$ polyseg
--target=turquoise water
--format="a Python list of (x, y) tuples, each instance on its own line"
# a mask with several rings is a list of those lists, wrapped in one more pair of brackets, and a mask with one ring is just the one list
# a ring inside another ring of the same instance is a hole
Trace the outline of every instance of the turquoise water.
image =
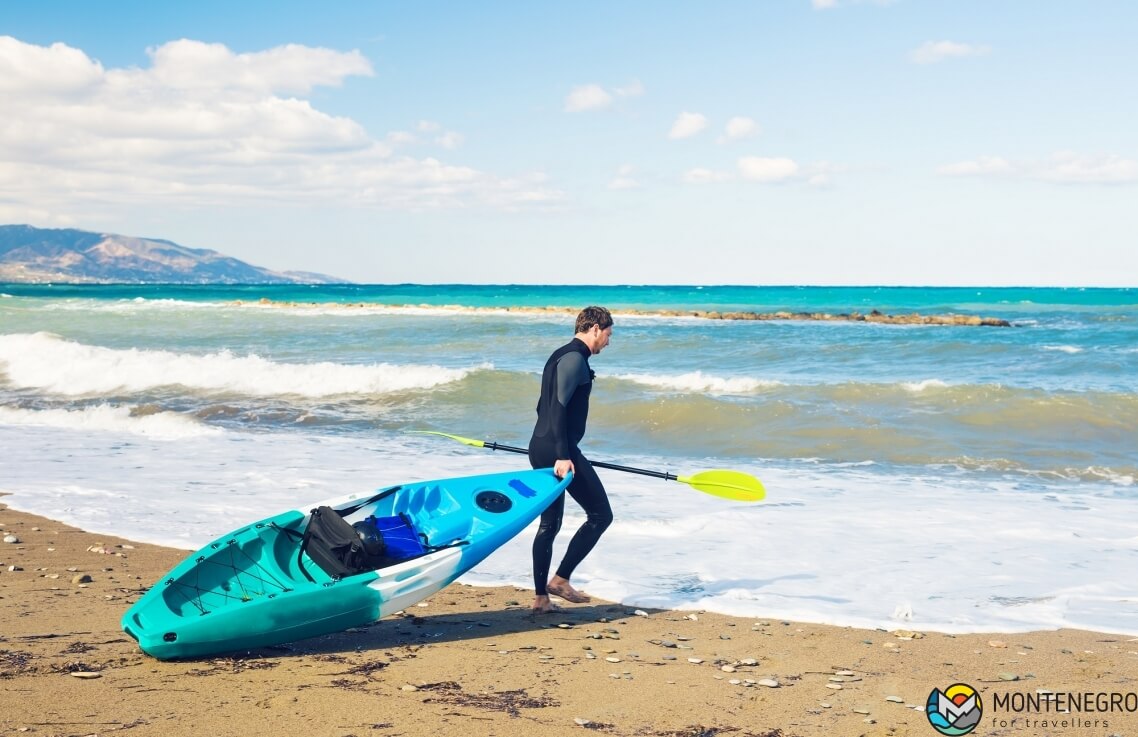
[(276, 301), (446, 305), (455, 304), (473, 307), (544, 306), (577, 307), (595, 303), (621, 309), (677, 309), (845, 311), (878, 309), (889, 312), (952, 310), (964, 314), (994, 308), (1016, 312), (1038, 309), (1116, 307), (1134, 309), (1138, 304), (1138, 290), (1101, 288), (857, 287), (645, 286), (481, 285), (83, 285), (8, 285), (0, 285), (6, 293), (18, 296), (112, 299), (173, 299), (196, 301), (268, 299)]
[[(535, 309), (603, 304), (618, 312), (612, 345), (592, 362), (598, 378), (585, 452), (598, 459), (683, 472), (713, 467), (739, 468), (765, 479), (771, 501), (743, 509), (625, 475), (606, 474), (619, 520), (578, 575), (595, 593), (631, 602), (876, 626), (893, 616), (945, 630), (1073, 625), (1138, 633), (1134, 586), (1138, 565), (1138, 442), (1138, 296), (1129, 289), (422, 286), (122, 286), (0, 285), (0, 434), (7, 461), (0, 465), (0, 488), (11, 505), (140, 538), (192, 546), (232, 527), (207, 512), (226, 506), (248, 511), (249, 519), (339, 493), (344, 485), (383, 483), (524, 464), (524, 458), (488, 454), (405, 433), (428, 428), (523, 446), (532, 426), (539, 371), (548, 353), (571, 336), (573, 313)], [(901, 326), (851, 322), (710, 320), (657, 314), (663, 311), (870, 312), (964, 314), (1007, 319), (1012, 327)], [(475, 581), (527, 583), (525, 543), (480, 565)], [(162, 513), (171, 498), (180, 504), (178, 525)]]

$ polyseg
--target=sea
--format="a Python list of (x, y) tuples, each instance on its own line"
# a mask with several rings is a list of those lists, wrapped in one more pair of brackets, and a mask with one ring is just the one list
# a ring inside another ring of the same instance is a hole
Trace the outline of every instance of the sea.
[[(526, 457), (414, 433), (423, 429), (524, 447), (532, 428), (542, 366), (551, 351), (571, 339), (576, 310), (595, 303), (614, 310), (612, 345), (591, 360), (596, 376), (584, 453), (595, 460), (682, 475), (729, 468), (759, 477), (768, 491), (762, 502), (738, 502), (707, 495), (682, 483), (602, 469), (616, 521), (573, 576), (576, 586), (630, 607), (719, 612), (748, 618), (952, 633), (1078, 628), (1138, 636), (1138, 289), (687, 286), (363, 285), (238, 286), (0, 284), (0, 490), (7, 505), (101, 533), (194, 550), (244, 523), (334, 497), (404, 482), (527, 468)], [(881, 324), (854, 320), (725, 320), (692, 316), (705, 312), (870, 314), (971, 315), (1006, 319), (1008, 327)], [(531, 527), (460, 579), (468, 584), (531, 587)], [(570, 500), (555, 557), (584, 516)]]

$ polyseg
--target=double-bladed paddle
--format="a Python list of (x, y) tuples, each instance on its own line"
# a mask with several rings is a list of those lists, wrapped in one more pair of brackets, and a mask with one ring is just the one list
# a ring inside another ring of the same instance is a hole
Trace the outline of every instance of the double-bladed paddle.
[[(590, 460), (590, 464), (596, 467), (654, 477), (686, 484), (699, 491), (730, 500), (752, 502), (764, 499), (765, 489), (762, 483), (755, 477), (739, 471), (718, 469), (704, 471), (688, 476), (678, 476), (665, 472), (643, 469)], [(477, 440), (446, 433), (433, 431), (411, 431), (417, 434), (435, 435), (451, 439), (472, 447), (487, 448), (491, 450), (501, 450), (528, 455), (528, 449), (505, 445), (492, 441)]]

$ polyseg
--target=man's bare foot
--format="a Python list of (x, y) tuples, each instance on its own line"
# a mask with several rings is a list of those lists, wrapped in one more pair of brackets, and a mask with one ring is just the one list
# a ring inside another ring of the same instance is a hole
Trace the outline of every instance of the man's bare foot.
[(559, 612), (561, 609), (552, 603), (548, 595), (537, 595), (532, 606), (531, 615), (539, 615)]
[(555, 595), (564, 600), (573, 603), (587, 603), (591, 601), (589, 596), (575, 589), (568, 580), (555, 576), (547, 586), (547, 591), (551, 594)]

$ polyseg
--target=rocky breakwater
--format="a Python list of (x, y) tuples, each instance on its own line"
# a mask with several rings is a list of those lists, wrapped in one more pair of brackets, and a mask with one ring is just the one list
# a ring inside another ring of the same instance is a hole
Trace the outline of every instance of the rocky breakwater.
[(678, 317), (682, 316), (722, 320), (746, 320), (769, 321), (779, 320), (794, 321), (836, 321), (907, 325), (980, 326), (1011, 327), (1012, 323), (1005, 319), (972, 315), (951, 314), (937, 315), (924, 315), (916, 312), (898, 315), (886, 314), (876, 310), (866, 313), (852, 312), (848, 313), (796, 312), (781, 311), (768, 313), (750, 312), (684, 311), (664, 311), (656, 314)]
[[(854, 312), (844, 313), (776, 311), (772, 312), (692, 310), (644, 310), (619, 308), (612, 311), (617, 315), (668, 317), (685, 317), (718, 320), (775, 321), (836, 321), (907, 325), (974, 326), (1011, 327), (1012, 323), (1002, 318), (955, 314), (925, 315), (915, 312), (897, 315), (886, 314), (875, 309), (867, 313)], [(234, 306), (251, 306), (300, 309), (369, 309), (423, 311), (430, 312), (441, 311), (481, 313), (553, 313), (576, 314), (578, 308), (552, 306), (540, 307), (519, 306), (503, 307), (468, 307), (460, 305), (353, 303), (330, 303), (275, 301), (263, 297), (256, 301), (235, 300), (228, 303)]]

